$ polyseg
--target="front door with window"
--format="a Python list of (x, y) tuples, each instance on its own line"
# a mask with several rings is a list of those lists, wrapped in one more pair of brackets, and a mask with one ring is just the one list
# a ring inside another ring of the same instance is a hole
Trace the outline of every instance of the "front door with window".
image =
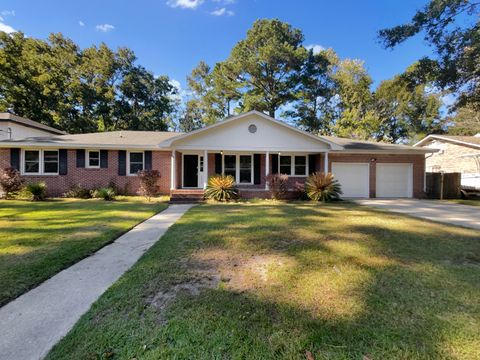
[(187, 188), (198, 188), (198, 155), (184, 155), (183, 160), (183, 186)]

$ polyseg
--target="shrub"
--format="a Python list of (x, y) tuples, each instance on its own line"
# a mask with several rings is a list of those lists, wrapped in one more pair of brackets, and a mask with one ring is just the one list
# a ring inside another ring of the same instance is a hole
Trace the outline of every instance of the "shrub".
[(9, 167), (10, 168), (5, 168), (2, 172), (0, 176), (0, 187), (6, 198), (10, 198), (21, 190), (23, 182), (19, 171), (15, 168)]
[(335, 181), (333, 174), (329, 173), (326, 174), (322, 172), (316, 172), (309, 176), (306, 181), (305, 186), (305, 190), (307, 195), (311, 200), (318, 201), (326, 202), (334, 200), (339, 200), (342, 193), (340, 184), (336, 179)]
[(265, 178), (269, 188), (270, 198), (279, 200), (281, 199), (285, 199), (288, 189), (288, 176), (284, 174), (270, 174)]
[(157, 195), (159, 188), (157, 184), (158, 179), (160, 178), (160, 174), (158, 170), (140, 170), (137, 174), (140, 180), (140, 188), (139, 190), (140, 194), (144, 196), (150, 201), (150, 198)]
[(116, 196), (114, 189), (107, 187), (103, 187), (105, 188), (100, 188), (93, 191), (93, 197), (96, 198), (100, 198), (104, 200), (109, 201), (115, 200), (115, 196)]
[(43, 182), (39, 182), (37, 183), (32, 183), (27, 185), (26, 188), (27, 193), (31, 196), (31, 200), (34, 201), (42, 201), (46, 199), (47, 197), (47, 185)]
[(85, 188), (84, 188), (80, 185), (73, 185), (64, 195), (65, 197), (70, 198), (74, 198), (87, 199), (92, 198), (92, 190)]
[(238, 188), (237, 190), (234, 178), (230, 175), (226, 176), (220, 175), (213, 175), (208, 179), (208, 183), (204, 195), (205, 199), (212, 199), (218, 201), (228, 201), (238, 199), (239, 195)]

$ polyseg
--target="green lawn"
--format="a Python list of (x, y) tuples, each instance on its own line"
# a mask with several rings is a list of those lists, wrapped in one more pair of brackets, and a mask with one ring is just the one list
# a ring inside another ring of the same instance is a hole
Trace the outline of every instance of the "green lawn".
[(143, 256), (140, 261), (103, 295), (46, 358), (53, 359), (306, 359), (309, 351), (315, 359), (480, 359), (480, 232), (382, 212), (347, 203), (326, 205), (306, 203), (279, 204), (262, 202), (223, 205), (207, 204), (194, 208), (169, 229), (166, 235)]
[(447, 201), (453, 202), (459, 204), (474, 206), (480, 206), (480, 198), (479, 200), (467, 199), (453, 199)]
[(4, 304), (42, 282), (56, 273), (97, 250), (148, 217), (166, 208), (166, 198), (155, 199), (149, 203), (138, 197), (123, 197), (116, 201), (108, 202), (102, 200), (54, 199), (43, 202), (35, 202), (11, 200), (0, 200), (0, 305)]

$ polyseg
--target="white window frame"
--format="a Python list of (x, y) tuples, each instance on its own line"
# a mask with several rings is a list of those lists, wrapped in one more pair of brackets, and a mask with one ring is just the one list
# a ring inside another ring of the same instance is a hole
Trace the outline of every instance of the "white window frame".
[[(225, 163), (224, 158), (226, 155), (229, 156), (235, 156), (235, 182), (239, 185), (253, 185), (254, 183), (254, 161), (253, 154), (239, 154), (225, 153), (223, 154), (222, 155), (222, 175), (224, 175), (225, 167)], [(247, 183), (247, 182), (240, 183), (240, 156), (250, 156), (251, 160), (251, 181)]]
[(127, 175), (130, 176), (135, 176), (138, 174), (136, 173), (131, 173), (130, 170), (130, 154), (135, 153), (141, 153), (142, 155), (142, 170), (146, 169), (145, 168), (145, 152), (143, 151), (128, 151), (127, 154)]
[[(95, 169), (96, 168), (100, 168), (100, 150), (87, 150), (86, 162), (87, 160), (86, 166), (87, 168), (91, 168)], [(92, 153), (93, 152), (98, 152), (98, 165), (90, 165), (90, 153)]]
[[(290, 172), (291, 174), (286, 176), (293, 177), (307, 177), (309, 173), (308, 154), (305, 154), (302, 153), (298, 154), (279, 154), (278, 157), (278, 172), (281, 173), (280, 168), (280, 158), (283, 157), (289, 157), (291, 158), (290, 165), (291, 167)], [(299, 157), (300, 156), (305, 157), (305, 170), (306, 170), (305, 174), (296, 174), (295, 171), (295, 157)]]
[[(21, 154), (21, 176), (50, 176), (59, 175), (60, 162), (59, 153), (59, 149), (43, 149), (25, 148), (27, 149), (22, 149)], [(37, 151), (39, 154), (39, 171), (35, 173), (25, 172), (25, 151)], [(57, 172), (44, 172), (44, 165), (45, 164), (44, 157), (44, 151), (53, 151), (57, 152), (57, 161), (58, 165), (57, 168)]]

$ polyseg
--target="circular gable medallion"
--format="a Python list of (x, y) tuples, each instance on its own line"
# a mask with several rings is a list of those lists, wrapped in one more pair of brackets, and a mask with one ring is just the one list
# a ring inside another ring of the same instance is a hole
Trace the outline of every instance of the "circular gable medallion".
[(254, 133), (256, 133), (257, 129), (256, 125), (253, 124), (249, 125), (248, 130), (248, 131), (253, 134)]

